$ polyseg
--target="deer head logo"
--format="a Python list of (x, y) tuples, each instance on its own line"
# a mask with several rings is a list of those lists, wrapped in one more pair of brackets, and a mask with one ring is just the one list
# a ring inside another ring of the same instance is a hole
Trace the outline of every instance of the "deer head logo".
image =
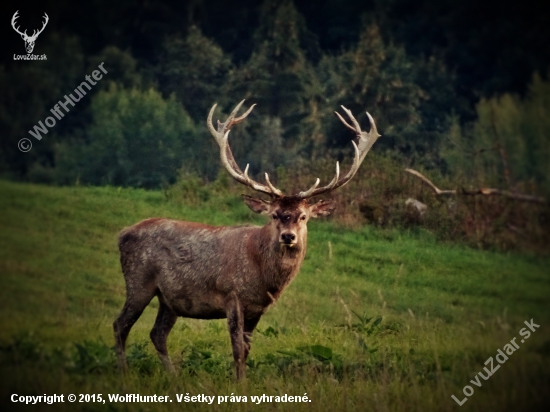
[(20, 34), (25, 43), (25, 47), (28, 54), (31, 54), (34, 48), (35, 42), (40, 33), (43, 31), (49, 20), (48, 14), (44, 13), (45, 20), (41, 29), (39, 30), (34, 30), (32, 36), (28, 36), (25, 29), (24, 33), (20, 31), (18, 25), (16, 28), (16, 21), (18, 17), (18, 10), (13, 15), (11, 23), (14, 30), (19, 34)]

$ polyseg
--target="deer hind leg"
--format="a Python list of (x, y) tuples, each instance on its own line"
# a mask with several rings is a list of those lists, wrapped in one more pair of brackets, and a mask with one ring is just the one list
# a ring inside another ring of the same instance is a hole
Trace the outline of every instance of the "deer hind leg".
[(142, 314), (145, 308), (150, 302), (154, 295), (154, 290), (149, 293), (143, 293), (136, 295), (129, 293), (127, 295), (127, 299), (120, 314), (113, 324), (115, 339), (115, 346), (119, 368), (123, 371), (126, 371), (127, 367), (125, 352), (126, 341), (132, 327)]
[(246, 377), (245, 350), (244, 333), (244, 314), (240, 302), (236, 296), (231, 296), (226, 305), (226, 312), (229, 331), (231, 339), (233, 355), (236, 366), (236, 375), (237, 381)]
[(168, 372), (175, 373), (174, 367), (168, 355), (166, 343), (167, 342), (167, 338), (177, 319), (177, 315), (164, 303), (159, 296), (159, 308), (156, 320), (153, 329), (151, 330), (150, 337), (157, 351), (159, 358)]

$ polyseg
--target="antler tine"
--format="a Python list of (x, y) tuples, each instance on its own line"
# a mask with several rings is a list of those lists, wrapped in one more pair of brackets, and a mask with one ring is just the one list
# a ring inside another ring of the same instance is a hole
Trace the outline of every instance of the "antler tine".
[(219, 139), (218, 132), (215, 128), (212, 121), (213, 115), (214, 112), (217, 106), (216, 102), (212, 107), (207, 118), (207, 126), (212, 135), (213, 135), (218, 143), (219, 143)]
[(45, 28), (49, 20), (49, 19), (48, 15), (44, 12), (45, 22), (44, 20), (43, 25), (41, 29), (39, 30), (33, 30), (36, 31), (36, 35), (33, 31), (33, 36), (31, 37), (35, 38), (38, 37), (38, 36)]
[(26, 29), (24, 33), (19, 30), (19, 26), (16, 27), (16, 21), (19, 17), (18, 12), (18, 10), (17, 10), (12, 17), (12, 21), (11, 21), (13, 29), (18, 33), (18, 34), (27, 36), (26, 31)]
[(370, 123), (371, 129), (368, 134), (372, 133), (378, 137), (382, 136), (378, 133), (376, 125), (374, 120), (368, 111), (366, 114), (368, 118)]
[(268, 173), (265, 173), (265, 176), (266, 182), (271, 192), (277, 196), (282, 197), (283, 195), (283, 193), (278, 189), (272, 185), (269, 178)]
[(360, 153), (359, 149), (357, 145), (353, 140), (352, 144), (354, 148), (354, 159), (352, 163), (352, 165), (350, 169), (346, 175), (344, 179), (351, 179), (351, 177), (355, 174), (359, 167), (361, 162), (360, 159)]
[(246, 165), (243, 175), (244, 173), (244, 177), (248, 182), (250, 179), (248, 175), (249, 165), (249, 164)]
[(255, 106), (255, 104), (250, 107), (244, 114), (239, 117), (235, 118), (238, 112), (245, 100), (242, 100), (233, 110), (228, 117), (223, 123), (218, 120), (218, 129), (215, 128), (212, 122), (213, 115), (217, 105), (216, 103), (212, 107), (207, 118), (207, 126), (210, 132), (216, 140), (220, 148), (220, 156), (222, 164), (232, 177), (239, 182), (255, 190), (269, 195), (273, 197), (283, 197), (283, 193), (278, 189), (272, 185), (266, 172), (266, 180), (267, 186), (259, 183), (253, 180), (248, 176), (249, 165), (248, 163), (243, 173), (233, 158), (233, 156), (228, 141), (230, 129), (233, 125), (241, 122), (249, 115)]
[[(225, 122), (221, 123), (218, 119), (218, 129), (219, 131), (221, 125), (225, 126), (224, 127), (223, 132), (224, 132), (228, 131), (230, 127), (234, 124), (233, 121), (238, 111), (244, 103), (246, 101), (243, 99), (233, 110), (228, 117)], [(247, 113), (250, 113), (250, 108), (249, 110)], [(244, 117), (240, 116), (244, 119), (245, 115)]]
[(327, 186), (316, 190), (316, 189), (320, 182), (319, 178), (316, 179), (316, 181), (312, 187), (306, 191), (300, 192), (297, 196), (301, 198), (306, 198), (323, 193), (334, 188), (338, 181), (340, 173), (339, 163), (337, 160), (336, 165), (336, 172), (334, 177)]
[[(250, 113), (254, 108), (256, 105), (257, 104), (253, 104), (244, 114), (237, 118), (232, 121), (231, 125), (237, 124), (244, 120)], [(244, 100), (243, 101), (244, 103)]]
[(298, 197), (302, 198), (306, 198), (310, 196), (314, 191), (320, 183), (320, 179), (318, 178), (317, 177), (316, 181), (311, 188), (306, 191), (299, 192)]
[(337, 160), (336, 165), (336, 173), (332, 181), (330, 182), (328, 186), (331, 188), (333, 188), (338, 181), (340, 173), (339, 163)]
[(360, 134), (361, 132), (361, 128), (359, 124), (353, 115), (351, 111), (342, 105), (341, 106), (344, 111), (348, 116), (353, 124), (354, 127), (352, 128), (356, 133)]
[(339, 113), (335, 111), (336, 112), (334, 112), (344, 125), (348, 128), (353, 131), (355, 131), (355, 128), (348, 124), (346, 121)]
[(341, 180), (340, 177), (339, 164), (337, 161), (336, 170), (336, 175), (329, 184), (321, 188), (317, 188), (319, 179), (308, 191), (300, 192), (297, 196), (301, 198), (306, 198), (319, 195), (335, 189), (344, 185), (351, 180), (356, 173), (371, 147), (379, 136), (373, 117), (367, 112), (367, 114), (371, 127), (369, 132), (364, 132), (350, 110), (343, 106), (341, 106), (353, 125), (351, 125), (337, 112), (335, 112), (339, 119), (346, 127), (355, 132), (358, 139), (357, 143), (352, 140), (352, 144), (354, 148), (354, 159), (349, 171)]

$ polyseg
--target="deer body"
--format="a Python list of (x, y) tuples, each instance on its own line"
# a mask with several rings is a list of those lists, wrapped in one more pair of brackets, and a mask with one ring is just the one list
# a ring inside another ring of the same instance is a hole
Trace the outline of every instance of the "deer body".
[(226, 318), (226, 300), (235, 298), (240, 301), (247, 318), (260, 316), (296, 275), (299, 270), (305, 255), (305, 243), (302, 249), (280, 248), (278, 240), (271, 238), (269, 228), (253, 226), (229, 227), (216, 227), (166, 219), (147, 219), (121, 232), (119, 244), (122, 266), (128, 291), (134, 294), (146, 294), (150, 301), (156, 295), (178, 316), (202, 319), (213, 319)]
[(343, 185), (352, 178), (364, 157), (378, 136), (372, 120), (371, 133), (362, 132), (352, 115), (345, 108), (355, 127), (350, 126), (341, 118), (345, 125), (356, 132), (359, 138), (359, 145), (353, 143), (357, 154), (351, 169), (344, 178), (339, 178), (339, 167), (337, 162), (335, 178), (325, 187), (317, 188), (319, 180), (308, 190), (292, 196), (284, 196), (281, 191), (273, 186), (266, 173), (266, 186), (248, 178), (248, 165), (243, 173), (237, 166), (227, 142), (230, 127), (244, 119), (250, 112), (252, 107), (241, 117), (235, 118), (242, 101), (224, 123), (220, 123), (217, 132), (210, 121), (215, 107), (210, 112), (208, 126), (220, 146), (222, 164), (236, 180), (271, 197), (271, 202), (243, 195), (243, 200), (253, 212), (269, 216), (269, 221), (263, 227), (253, 226), (217, 227), (196, 223), (157, 218), (144, 220), (122, 231), (119, 237), (122, 270), (125, 278), (127, 299), (122, 311), (114, 323), (117, 357), (121, 368), (126, 369), (125, 344), (130, 330), (152, 299), (157, 295), (160, 308), (150, 336), (162, 362), (168, 370), (175, 371), (167, 354), (166, 339), (178, 316), (201, 319), (227, 318), (238, 380), (245, 376), (245, 362), (249, 352), (252, 333), (264, 312), (274, 303), (299, 271), (306, 253), (307, 239), (307, 223), (310, 219), (329, 215), (335, 208), (334, 201), (320, 201), (310, 205), (307, 199)]

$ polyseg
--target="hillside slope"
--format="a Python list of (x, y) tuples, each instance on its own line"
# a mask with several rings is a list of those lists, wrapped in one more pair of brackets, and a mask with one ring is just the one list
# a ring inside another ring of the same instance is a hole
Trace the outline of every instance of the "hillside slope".
[[(115, 239), (122, 228), (145, 218), (157, 216), (215, 224), (262, 223), (262, 219), (250, 213), (237, 197), (216, 197), (195, 208), (166, 199), (162, 192), (112, 188), (50, 187), (0, 181), (0, 331), (2, 391), (0, 401), (12, 410), (25, 409), (22, 404), (9, 402), (10, 395), (68, 394), (127, 393), (170, 395), (174, 403), (152, 404), (86, 403), (56, 405), (56, 410), (152, 410), (201, 409), (252, 410), (277, 408), (295, 410), (452, 410), (458, 408), (451, 395), (463, 400), (462, 388), (485, 366), (484, 362), (511, 340), (530, 318), (540, 326), (487, 382), (482, 380), (463, 410), (533, 410), (546, 402), (544, 391), (550, 381), (550, 277), (547, 259), (472, 250), (459, 245), (438, 244), (429, 234), (379, 230), (368, 227), (342, 228), (329, 221), (309, 223), (308, 255), (299, 276), (260, 322), (252, 346), (247, 383), (234, 384), (229, 338), (225, 322), (179, 319), (167, 342), (179, 376), (173, 379), (164, 373), (148, 338), (158, 306), (155, 299), (133, 329), (129, 339), (130, 373), (122, 380), (116, 371), (113, 353), (112, 323), (124, 303), (124, 287)], [(247, 403), (179, 404), (175, 394), (247, 395)], [(302, 395), (306, 392), (312, 403), (253, 405), (250, 395)], [(48, 409), (46, 404), (36, 404), (32, 410)]]

